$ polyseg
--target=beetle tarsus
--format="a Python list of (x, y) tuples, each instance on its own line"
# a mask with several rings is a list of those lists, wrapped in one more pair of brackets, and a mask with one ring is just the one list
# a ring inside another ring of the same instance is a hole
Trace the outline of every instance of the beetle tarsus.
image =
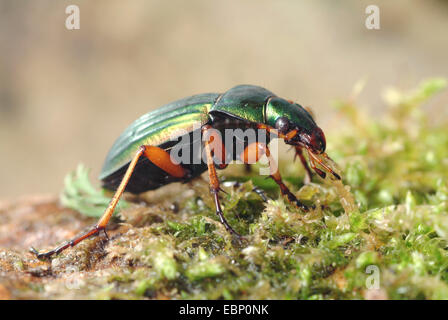
[(32, 247), (28, 250), (35, 255), (37, 259), (46, 259), (50, 258), (54, 255), (57, 255), (66, 249), (74, 246), (83, 240), (93, 235), (97, 234), (101, 231), (105, 231), (104, 232), (108, 240), (109, 238), (104, 227), (97, 225), (96, 225), (86, 232), (68, 241), (63, 242), (63, 243), (54, 249), (46, 252), (41, 253), (38, 251), (33, 247)]
[(310, 208), (298, 200), (296, 200), (295, 203), (295, 205), (301, 209), (306, 212), (309, 212), (310, 210)]
[(109, 236), (108, 235), (105, 228), (103, 230), (105, 236), (108, 241), (110, 240)]
[(294, 194), (292, 194), (288, 189), (285, 193), (286, 196), (289, 202), (293, 204), (300, 209), (306, 212), (309, 212), (310, 208), (304, 204), (299, 200), (298, 200)]
[[(52, 258), (50, 257), (54, 255), (54, 254), (58, 254), (64, 249), (60, 249), (63, 247), (60, 247), (56, 248), (56, 249), (41, 253), (38, 251), (33, 247), (32, 247), (28, 250), (36, 256), (36, 258), (40, 260)], [(64, 243), (67, 244), (69, 243)]]
[(29, 249), (29, 253), (30, 252), (36, 256), (36, 258), (41, 259), (47, 258), (51, 256), (53, 253), (49, 251), (50, 252), (43, 253), (39, 253), (34, 247), (30, 247)]
[(218, 192), (219, 194), (219, 189), (217, 190), (213, 190), (212, 192), (214, 196), (216, 210), (216, 214), (217, 214), (220, 220), (220, 221), (224, 226), (228, 232), (234, 235), (239, 238), (243, 237), (242, 236), (232, 228), (225, 218), (220, 204), (219, 199)]

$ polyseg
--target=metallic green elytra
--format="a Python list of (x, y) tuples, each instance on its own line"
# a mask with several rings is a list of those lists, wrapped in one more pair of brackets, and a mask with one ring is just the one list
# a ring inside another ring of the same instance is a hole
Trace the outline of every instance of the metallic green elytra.
[(210, 93), (208, 94), (200, 94), (182, 99), (163, 106), (142, 116), (135, 121), (120, 135), (111, 148), (107, 156), (99, 177), (102, 180), (130, 162), (139, 146), (146, 145), (161, 146), (169, 140), (172, 134), (181, 129), (189, 131), (195, 126), (201, 126), (209, 121), (208, 112), (219, 95), (219, 94)]
[[(195, 129), (208, 125), (219, 130), (226, 128), (255, 128), (259, 125), (266, 125), (286, 134), (292, 130), (297, 130), (298, 134), (285, 142), (289, 144), (306, 148), (317, 154), (324, 152), (325, 148), (325, 140), (324, 135), (311, 116), (303, 107), (296, 103), (278, 97), (273, 93), (259, 86), (247, 85), (239, 85), (221, 94), (217, 93), (199, 94), (170, 103), (142, 116), (130, 125), (120, 136), (113, 145), (107, 157), (99, 177), (103, 182), (104, 187), (113, 190), (117, 188), (132, 158), (140, 146), (145, 145), (157, 146), (167, 150), (177, 143), (172, 139), (187, 133), (192, 134)], [(207, 165), (203, 163), (194, 165), (184, 165), (190, 173), (187, 178), (180, 179), (172, 177), (143, 157), (139, 161), (126, 189), (128, 192), (138, 193), (157, 188), (170, 182), (190, 180), (207, 170)]]

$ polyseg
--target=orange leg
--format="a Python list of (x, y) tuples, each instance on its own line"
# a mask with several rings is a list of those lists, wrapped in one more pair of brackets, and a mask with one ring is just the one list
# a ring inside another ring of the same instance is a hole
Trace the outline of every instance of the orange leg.
[(309, 211), (309, 208), (297, 199), (295, 195), (291, 192), (283, 182), (276, 163), (270, 152), (269, 148), (265, 144), (258, 142), (254, 142), (247, 147), (240, 156), (241, 160), (245, 163), (252, 163), (258, 161), (265, 153), (268, 158), (270, 169), (270, 177), (279, 185), (282, 195), (286, 196), (289, 202), (295, 205), (305, 211)]
[(205, 147), (209, 146), (212, 154), (213, 158), (219, 161), (217, 164), (215, 160), (212, 161), (217, 165), (219, 169), (223, 169), (227, 167), (226, 158), (227, 153), (224, 145), (222, 141), (220, 132), (219, 132), (210, 125), (207, 125), (202, 128), (202, 139), (205, 143)]
[(304, 156), (302, 148), (298, 146), (296, 146), (295, 149), (296, 151), (295, 158), (298, 156), (300, 159), (302, 164), (305, 169), (306, 173), (305, 174), (304, 183), (307, 184), (311, 182), (312, 177), (312, 173)]
[[(220, 204), (219, 197), (219, 191), (221, 191), (219, 180), (217, 175), (213, 157), (215, 150), (222, 150), (224, 154), (221, 159), (225, 159), (225, 151), (222, 141), (219, 136), (212, 134), (212, 127), (208, 125), (203, 127), (202, 131), (204, 138), (204, 145), (206, 154), (210, 185), (210, 190), (214, 197), (216, 212), (222, 224), (225, 226), (226, 230), (240, 238), (241, 237), (229, 224), (225, 218)], [(221, 166), (225, 166), (226, 164), (222, 162)]]
[(112, 216), (117, 204), (127, 185), (138, 161), (142, 155), (146, 156), (149, 160), (166, 172), (173, 176), (181, 178), (185, 176), (187, 172), (181, 165), (172, 163), (170, 159), (170, 155), (164, 150), (160, 148), (152, 146), (141, 146), (130, 163), (126, 172), (121, 182), (108, 206), (103, 215), (96, 224), (84, 233), (70, 240), (65, 242), (54, 249), (44, 253), (39, 253), (36, 249), (32, 248), (29, 250), (39, 258), (47, 258), (59, 253), (68, 248), (74, 246), (83, 240), (102, 231), (107, 235), (105, 229)]

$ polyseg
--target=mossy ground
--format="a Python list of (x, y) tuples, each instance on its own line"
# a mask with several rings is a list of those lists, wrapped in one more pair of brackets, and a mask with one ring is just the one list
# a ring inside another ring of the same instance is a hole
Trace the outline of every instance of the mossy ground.
[[(222, 181), (240, 181), (239, 185), (223, 184), (222, 202), (228, 222), (247, 239), (242, 242), (236, 241), (217, 220), (206, 181), (199, 180), (190, 184), (168, 186), (136, 198), (128, 197), (120, 209), (119, 219), (112, 223), (109, 242), (102, 236), (89, 239), (49, 261), (39, 261), (25, 251), (30, 244), (49, 248), (57, 242), (72, 236), (96, 220), (59, 206), (54, 198), (27, 200), (20, 203), (4, 203), (0, 208), (0, 221), (3, 226), (0, 241), (0, 298), (175, 299), (411, 299), (448, 299), (448, 182), (448, 120), (440, 120), (430, 124), (423, 109), (423, 102), (446, 85), (445, 80), (435, 79), (422, 83), (416, 90), (405, 93), (390, 89), (385, 96), (389, 109), (384, 115), (375, 119), (364, 114), (356, 105), (354, 99), (337, 102), (341, 126), (327, 132), (328, 153), (341, 169), (345, 188), (332, 181), (314, 177), (312, 183), (303, 186), (304, 171), (297, 162), (281, 161), (280, 167), (287, 184), (296, 195), (305, 202), (317, 204), (317, 209), (306, 214), (288, 204), (279, 194), (274, 183), (256, 175), (257, 166), (249, 177), (239, 165), (222, 172)], [(79, 170), (77, 175), (68, 176), (62, 201), (65, 205), (94, 216), (101, 213), (108, 198), (88, 185), (85, 171)], [(252, 190), (254, 185), (261, 186), (272, 199), (265, 203)], [(350, 206), (351, 199), (355, 200), (356, 206)]]

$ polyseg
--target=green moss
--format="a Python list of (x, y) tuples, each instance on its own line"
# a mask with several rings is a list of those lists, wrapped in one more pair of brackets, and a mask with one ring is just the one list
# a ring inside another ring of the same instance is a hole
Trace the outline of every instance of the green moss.
[(222, 263), (215, 261), (203, 261), (196, 263), (189, 267), (186, 271), (186, 275), (190, 281), (194, 281), (218, 276), (224, 273), (226, 270)]
[[(105, 252), (115, 254), (125, 267), (117, 268), (106, 280), (112, 287), (100, 297), (203, 299), (352, 299), (372, 297), (368, 285), (375, 275), (368, 270), (377, 270), (381, 297), (403, 299), (448, 299), (448, 172), (447, 168), (448, 150), (447, 122), (439, 120), (430, 124), (421, 106), (425, 101), (447, 85), (444, 79), (423, 81), (416, 89), (405, 92), (389, 89), (384, 96), (389, 107), (382, 117), (369, 117), (352, 100), (336, 102), (335, 106), (340, 115), (341, 126), (334, 130), (326, 130), (328, 153), (340, 167), (345, 187), (332, 181), (314, 177), (311, 184), (303, 185), (304, 170), (296, 163), (283, 159), (280, 164), (286, 183), (297, 196), (305, 202), (318, 204), (317, 209), (305, 214), (285, 201), (279, 194), (276, 184), (255, 174), (245, 175), (240, 167), (228, 168), (221, 180), (243, 182), (239, 187), (225, 186), (222, 201), (226, 216), (233, 227), (247, 238), (240, 242), (232, 238), (219, 222), (206, 186), (182, 186), (189, 194), (176, 194), (180, 212), (171, 214), (162, 203), (149, 206), (147, 214), (155, 215), (158, 219), (148, 219), (146, 225), (134, 227), (119, 239), (111, 239)], [(86, 173), (79, 168), (77, 176), (68, 177), (62, 203), (90, 215), (97, 215), (107, 203), (105, 196), (86, 185)], [(272, 199), (265, 203), (251, 191), (255, 184), (263, 188)], [(91, 214), (92, 206), (98, 210)]]

